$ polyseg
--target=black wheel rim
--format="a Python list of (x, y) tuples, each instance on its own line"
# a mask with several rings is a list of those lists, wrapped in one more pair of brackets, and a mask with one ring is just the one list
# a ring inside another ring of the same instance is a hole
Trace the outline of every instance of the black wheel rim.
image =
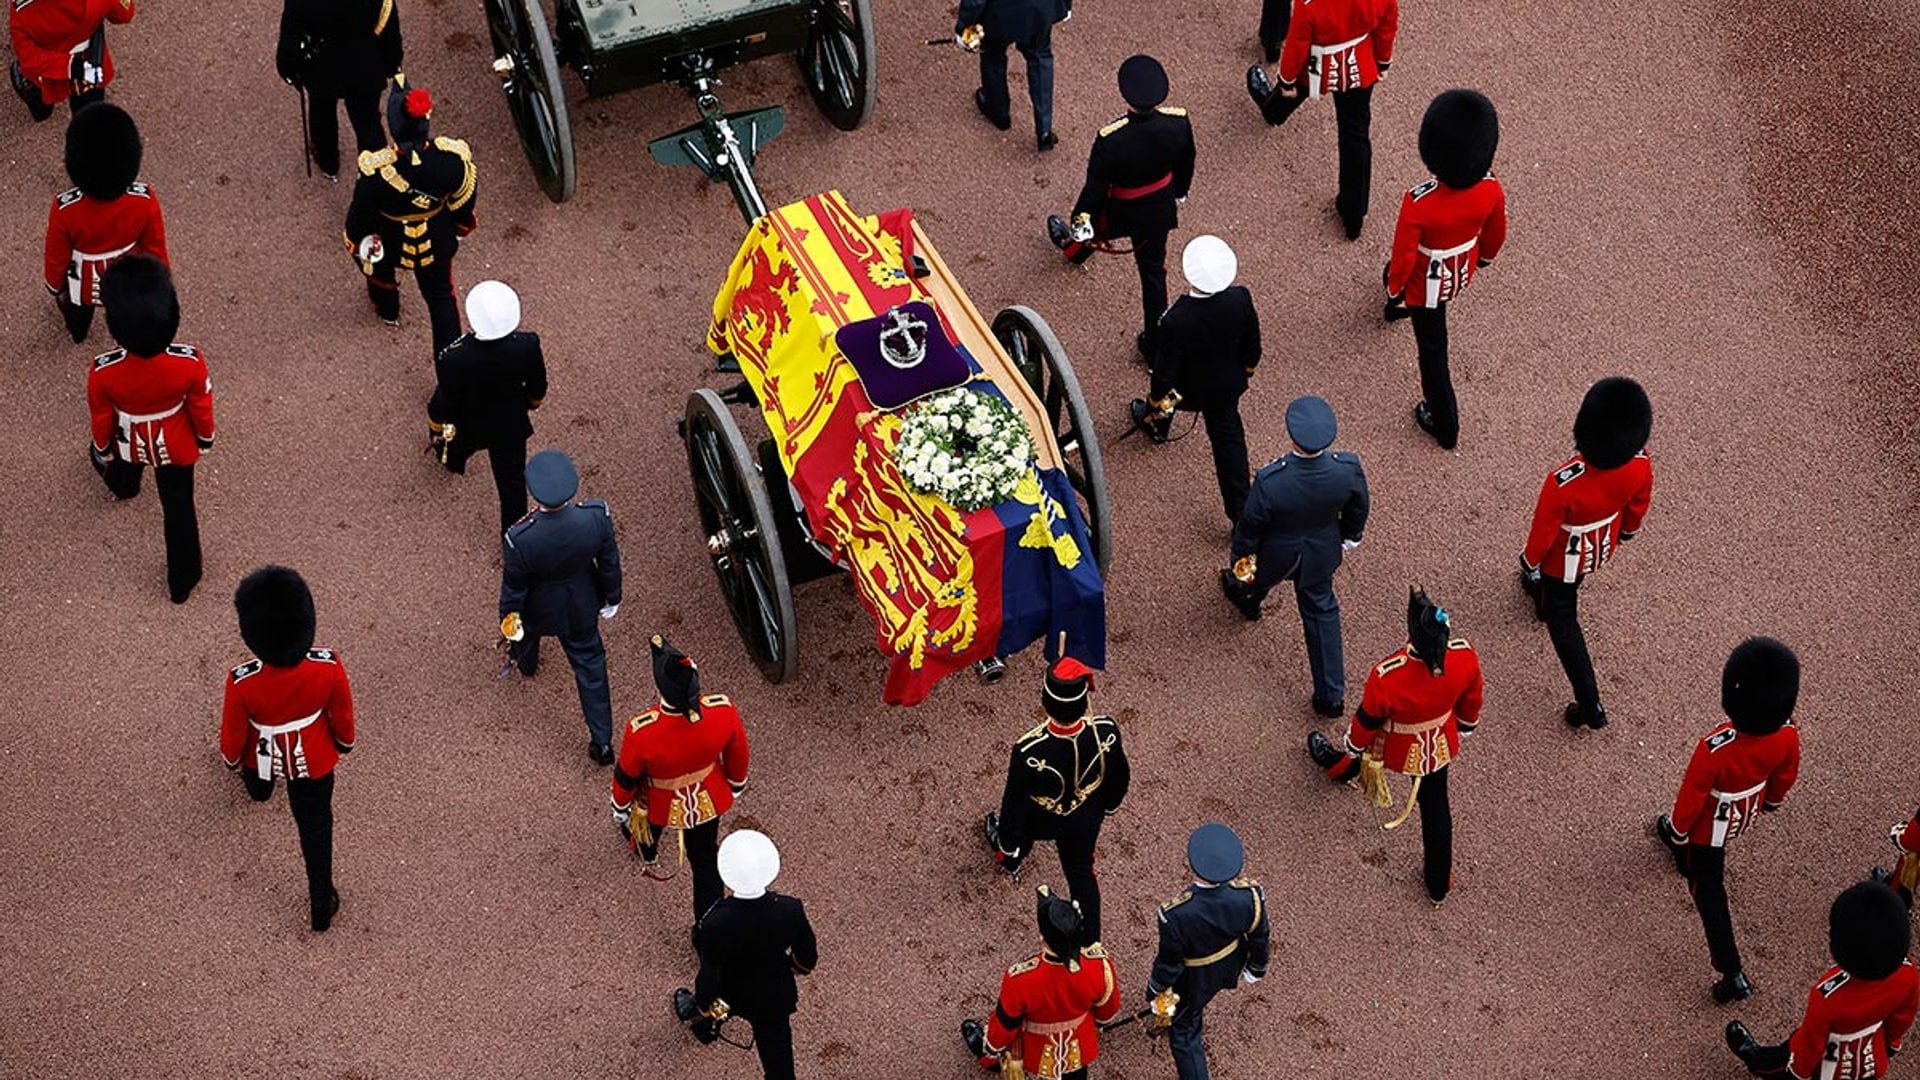
[(835, 126), (850, 130), (864, 120), (870, 105), (868, 89), (872, 75), (861, 6), (856, 0), (821, 0), (816, 5), (813, 25), (799, 58), (808, 89), (816, 104)]
[(1036, 327), (1017, 309), (1007, 309), (994, 319), (993, 332), (1040, 402), (1047, 429), (1058, 449), (1061, 467), (1075, 493), (1082, 518), (1096, 547), (1097, 560), (1104, 569), (1108, 556), (1102, 516), (1095, 504), (1105, 493), (1094, 493), (1093, 471), (1085, 448), (1096, 435), (1082, 427), (1081, 418), (1070, 405), (1068, 386), (1049, 361), (1049, 347)]
[(689, 426), (688, 444), (701, 521), (708, 536), (726, 536), (726, 551), (710, 555), (727, 604), (740, 634), (762, 667), (780, 667), (784, 662), (784, 647), (764, 544), (760, 543), (759, 524), (752, 519), (749, 500), (741, 486), (741, 477), (728, 459), (719, 433), (702, 417)]
[(517, 133), (539, 184), (550, 196), (563, 187), (565, 180), (562, 169), (562, 134), (553, 101), (564, 90), (549, 82), (543, 55), (535, 38), (530, 19), (540, 16), (521, 7), (521, 3), (533, 4), (538, 0), (489, 0), (490, 24), (496, 56), (510, 58), (514, 70), (503, 86)]

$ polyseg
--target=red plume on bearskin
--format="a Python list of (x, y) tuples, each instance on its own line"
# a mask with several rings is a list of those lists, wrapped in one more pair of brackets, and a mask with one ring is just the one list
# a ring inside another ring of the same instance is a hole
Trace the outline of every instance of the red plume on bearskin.
[(408, 115), (415, 119), (425, 119), (430, 116), (432, 109), (432, 100), (429, 92), (423, 89), (414, 89), (408, 91), (404, 99), (404, 106)]

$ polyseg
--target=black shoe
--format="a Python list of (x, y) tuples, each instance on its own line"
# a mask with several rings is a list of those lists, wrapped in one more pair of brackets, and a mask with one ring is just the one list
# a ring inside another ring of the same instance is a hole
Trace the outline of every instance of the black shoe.
[(1329, 701), (1317, 696), (1312, 699), (1312, 710), (1320, 716), (1328, 718), (1340, 718), (1345, 714), (1344, 701)]
[(1273, 88), (1267, 72), (1263, 66), (1255, 65), (1247, 70), (1245, 78), (1246, 89), (1256, 105), (1264, 106), (1267, 100), (1272, 96)]
[(335, 890), (331, 892), (328, 905), (324, 913), (316, 913), (313, 917), (311, 923), (312, 930), (317, 933), (325, 932), (329, 929), (332, 920), (337, 914), (340, 908), (340, 898), (338, 892)]
[(1071, 230), (1067, 222), (1062, 216), (1056, 214), (1047, 216), (1046, 226), (1048, 238), (1055, 247), (1064, 250), (1071, 241)]
[(1440, 434), (1427, 403), (1423, 400), (1417, 404), (1413, 412), (1413, 417), (1417, 425), (1434, 440), (1442, 449), (1453, 450), (1458, 441), (1446, 439)]
[(1144, 399), (1135, 398), (1130, 401), (1129, 408), (1132, 425), (1154, 443), (1163, 444), (1167, 442), (1172, 418), (1162, 415), (1151, 407)]
[(590, 758), (601, 766), (611, 765), (614, 760), (614, 754), (610, 744), (605, 744), (590, 742), (587, 753)]
[(1742, 970), (1723, 977), (1711, 986), (1711, 993), (1715, 1002), (1722, 1005), (1745, 1000), (1752, 996), (1754, 989)]
[(1591, 711), (1585, 709), (1576, 702), (1568, 705), (1563, 712), (1563, 718), (1569, 727), (1577, 728), (1584, 726), (1594, 730), (1598, 730), (1607, 726), (1608, 718), (1603, 706), (1597, 706)]
[(1728, 1022), (1724, 1032), (1724, 1037), (1727, 1048), (1744, 1062), (1750, 1062), (1752, 1056), (1758, 1053), (1760, 1048), (1747, 1027), (1739, 1020)]
[(1451, 874), (1447, 883), (1447, 887), (1437, 892), (1428, 885), (1427, 893), (1432, 904), (1436, 907), (1442, 906), (1449, 895), (1452, 883)]
[(1883, 867), (1875, 866), (1869, 869), (1868, 880), (1894, 888), (1894, 877), (1893, 872)]
[(984, 1026), (980, 1021), (973, 1019), (962, 1020), (960, 1027), (960, 1036), (968, 1052), (977, 1058), (986, 1055), (984, 1032)]
[(1350, 759), (1350, 756), (1334, 746), (1324, 733), (1317, 731), (1308, 732), (1306, 740), (1307, 751), (1315, 766), (1323, 770), (1331, 769), (1343, 760)]
[(1243, 616), (1248, 621), (1259, 621), (1262, 615), (1259, 605), (1251, 602), (1242, 585), (1228, 569), (1220, 569), (1219, 578), (1223, 593), (1228, 600)]
[(1673, 839), (1673, 830), (1670, 817), (1663, 813), (1655, 819), (1651, 827), (1653, 834), (1673, 858), (1676, 870), (1683, 876), (1687, 875), (1688, 869), (1686, 859), (1688, 845), (1685, 840), (1677, 842)]
[(1011, 117), (1002, 118), (994, 116), (988, 109), (984, 89), (976, 89), (974, 97), (977, 110), (997, 129), (1003, 131), (1011, 130)]
[(1364, 221), (1364, 216), (1352, 218), (1341, 216), (1346, 238), (1350, 241), (1356, 240), (1360, 237)]
[(678, 987), (671, 994), (671, 1007), (676, 1020), (682, 1023), (691, 1022), (697, 1015), (698, 1011), (692, 991), (684, 987)]
[(192, 581), (180, 586), (170, 586), (169, 593), (170, 602), (177, 605), (183, 604), (189, 599), (200, 578), (197, 574)]
[(1050, 131), (1037, 136), (1037, 147), (1039, 152), (1046, 152), (1055, 148), (1059, 142), (1057, 135)]

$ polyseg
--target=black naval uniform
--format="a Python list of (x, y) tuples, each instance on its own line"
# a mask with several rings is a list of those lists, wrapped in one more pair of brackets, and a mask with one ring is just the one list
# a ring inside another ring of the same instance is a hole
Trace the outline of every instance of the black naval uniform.
[(748, 1021), (766, 1080), (794, 1080), (796, 1074), (790, 1020), (797, 1007), (796, 974), (810, 974), (818, 960), (815, 936), (799, 899), (770, 892), (750, 900), (729, 896), (717, 901), (697, 923), (693, 939), (701, 962), (695, 986), (695, 1006), (704, 1011), (717, 999), (727, 1002), (732, 1013)]
[(379, 234), (385, 257), (372, 265), (367, 284), (369, 297), (382, 320), (397, 322), (400, 308), (396, 274), (403, 269), (412, 271), (429, 310), (436, 356), (460, 335), (460, 318), (454, 294), (452, 264), (461, 238), (475, 227), (476, 174), (468, 144), (458, 139), (437, 136), (428, 143), (407, 149), (388, 148), (359, 155), (360, 175), (346, 219), (347, 246), (351, 252), (363, 236)]
[(1276, 584), (1289, 580), (1294, 582), (1314, 686), (1314, 702), (1325, 712), (1336, 715), (1344, 703), (1345, 682), (1339, 606), (1331, 583), (1343, 557), (1343, 542), (1360, 542), (1370, 509), (1365, 477), (1358, 456), (1348, 451), (1327, 450), (1313, 455), (1292, 451), (1262, 468), (1254, 479), (1251, 492), (1234, 531), (1230, 555), (1236, 561), (1248, 555), (1257, 555), (1254, 583), (1247, 587), (1222, 576), (1231, 600), (1249, 620), (1259, 618), (1259, 604)]
[(1220, 884), (1194, 883), (1177, 897), (1159, 906), (1159, 944), (1148, 987), (1149, 998), (1170, 987), (1180, 996), (1169, 1034), (1169, 1046), (1180, 1080), (1207, 1080), (1208, 1070), (1202, 1042), (1204, 1008), (1221, 991), (1232, 989), (1243, 976), (1254, 981), (1265, 976), (1269, 960), (1270, 930), (1262, 889), (1256, 881), (1242, 877)]
[(340, 168), (338, 106), (343, 102), (360, 152), (379, 151), (387, 144), (381, 116), (381, 96), (387, 79), (401, 68), (403, 48), (396, 0), (285, 0), (275, 63), (281, 77), (309, 94), (309, 125), (314, 163), (330, 178), (336, 178)]
[(1103, 819), (1119, 810), (1129, 787), (1130, 771), (1117, 722), (1106, 716), (1092, 716), (1067, 724), (1049, 719), (1026, 732), (1013, 744), (1000, 810), (995, 819), (997, 848), (1004, 868), (1016, 870), (1037, 841), (1054, 840), (1070, 898), (1080, 905), (1089, 941), (1100, 941), (1100, 892), (1093, 859)]
[(503, 573), (499, 606), (500, 617), (519, 611), (526, 636), (512, 648), (521, 673), (530, 676), (537, 670), (539, 637), (558, 636), (571, 665), (593, 745), (610, 747), (612, 720), (605, 651), (599, 628), (599, 610), (621, 602), (622, 578), (619, 553), (609, 508), (603, 500), (580, 500), (555, 509), (536, 509), (506, 531), (503, 542)]
[(1051, 44), (1052, 25), (1067, 17), (1070, 9), (1067, 0), (961, 0), (957, 12), (956, 32), (977, 24), (983, 29), (979, 52), (980, 87), (976, 94), (976, 107), (998, 128), (1005, 131), (1011, 126), (1007, 49), (1016, 47), (1026, 60), (1028, 89), (1032, 104), (1037, 139), (1045, 141), (1053, 134), (1054, 60)]
[(450, 472), (464, 473), (467, 460), (476, 452), (486, 451), (497, 488), (502, 531), (510, 529), (527, 511), (527, 493), (525, 485), (526, 447), (533, 430), (528, 412), (538, 407), (548, 391), (547, 376), (538, 334), (518, 329), (502, 338), (484, 341), (470, 334), (460, 337), (435, 359), (437, 385), (428, 406), (429, 420), (436, 425), (453, 424), (452, 438), (442, 447), (442, 462)]
[(1098, 239), (1130, 238), (1140, 282), (1143, 319), (1142, 340), (1150, 357), (1154, 329), (1167, 306), (1166, 253), (1168, 234), (1177, 226), (1177, 203), (1188, 194), (1195, 166), (1196, 150), (1191, 125), (1184, 108), (1160, 106), (1147, 111), (1132, 111), (1101, 129), (1090, 153), (1086, 179), (1073, 208), (1073, 216), (1091, 215)]
[(1153, 402), (1161, 402), (1172, 389), (1180, 393), (1177, 409), (1198, 411), (1205, 423), (1227, 520), (1237, 523), (1249, 495), (1249, 467), (1244, 425), (1237, 405), (1261, 356), (1260, 324), (1248, 289), (1236, 285), (1209, 296), (1186, 295), (1176, 299), (1160, 319), (1151, 364), (1152, 378), (1150, 391)]

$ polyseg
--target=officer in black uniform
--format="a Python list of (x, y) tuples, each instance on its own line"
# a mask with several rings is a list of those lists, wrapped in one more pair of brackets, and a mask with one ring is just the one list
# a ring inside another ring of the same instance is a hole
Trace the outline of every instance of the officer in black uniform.
[(780, 868), (778, 852), (771, 840), (760, 832), (742, 829), (730, 833), (718, 848), (719, 875), (731, 894), (715, 902), (695, 927), (694, 940), (701, 964), (694, 989), (675, 989), (674, 1013), (704, 1043), (717, 1039), (719, 1022), (730, 1014), (748, 1021), (766, 1080), (794, 1080), (795, 1068), (790, 1016), (797, 1010), (796, 974), (809, 974), (817, 963), (816, 939), (800, 900), (768, 891)]
[(1170, 991), (1178, 996), (1169, 1033), (1169, 1045), (1180, 1080), (1207, 1080), (1208, 1070), (1202, 1042), (1204, 1009), (1213, 996), (1242, 982), (1253, 983), (1266, 975), (1270, 948), (1270, 931), (1263, 891), (1256, 880), (1239, 876), (1245, 860), (1241, 839), (1225, 824), (1209, 823), (1198, 827), (1189, 837), (1187, 858), (1196, 880), (1177, 897), (1158, 906), (1159, 944), (1147, 991), (1150, 1000)]
[(1260, 619), (1262, 600), (1279, 581), (1293, 581), (1302, 620), (1314, 688), (1312, 706), (1323, 717), (1343, 716), (1345, 684), (1339, 606), (1331, 584), (1344, 553), (1360, 544), (1369, 512), (1368, 488), (1358, 456), (1348, 451), (1327, 451), (1338, 431), (1331, 405), (1316, 396), (1303, 396), (1289, 403), (1285, 419), (1294, 450), (1260, 469), (1233, 535), (1230, 569), (1220, 570), (1219, 581), (1229, 601), (1250, 621)]
[(1048, 671), (1041, 701), (1048, 719), (1020, 736), (1013, 745), (999, 813), (986, 814), (985, 835), (1003, 870), (1017, 872), (1036, 841), (1053, 839), (1071, 899), (1079, 903), (1090, 941), (1100, 941), (1100, 892), (1093, 862), (1098, 835), (1105, 818), (1118, 811), (1129, 787), (1130, 771), (1117, 723), (1109, 716), (1089, 716), (1093, 672), (1071, 657), (1063, 657)]
[(1009, 47), (1017, 48), (1026, 60), (1028, 89), (1033, 108), (1038, 149), (1045, 152), (1059, 143), (1053, 129), (1054, 60), (1051, 45), (1051, 26), (1071, 16), (1068, 0), (961, 0), (956, 12), (956, 37), (964, 47), (980, 51), (980, 85), (974, 96), (977, 109), (1000, 131), (1011, 129), (1007, 52)]
[(527, 512), (525, 477), (527, 441), (533, 430), (528, 413), (541, 405), (547, 392), (547, 376), (538, 335), (518, 328), (521, 311), (518, 295), (501, 281), (483, 281), (467, 295), (466, 312), (473, 331), (452, 343), (435, 361), (437, 384), (428, 406), (430, 447), (449, 471), (463, 474), (469, 457), (485, 450), (497, 488), (502, 531), (507, 530)]
[(1249, 493), (1249, 469), (1244, 425), (1237, 406), (1261, 357), (1260, 324), (1248, 289), (1234, 284), (1238, 261), (1232, 249), (1217, 236), (1203, 235), (1190, 240), (1183, 253), (1183, 270), (1191, 292), (1175, 301), (1162, 316), (1150, 365), (1152, 376), (1148, 398), (1131, 401), (1132, 422), (1155, 443), (1166, 443), (1175, 409), (1198, 411), (1205, 422), (1227, 521), (1237, 523)]
[(573, 501), (580, 479), (572, 462), (562, 451), (547, 449), (533, 456), (526, 465), (527, 491), (539, 506), (506, 531), (503, 543), (503, 573), (499, 605), (502, 627), (511, 642), (510, 652), (522, 674), (531, 677), (537, 672), (539, 637), (557, 636), (571, 664), (590, 737), (588, 755), (602, 766), (612, 764), (611, 732), (612, 722), (605, 650), (597, 621), (615, 617), (623, 594), (620, 558), (609, 508), (603, 500)]
[(1177, 224), (1177, 205), (1186, 199), (1194, 171), (1196, 151), (1191, 125), (1185, 109), (1163, 105), (1169, 91), (1167, 74), (1161, 64), (1150, 56), (1134, 55), (1121, 65), (1117, 82), (1130, 111), (1101, 129), (1090, 153), (1086, 181), (1073, 207), (1071, 223), (1053, 214), (1046, 222), (1050, 239), (1076, 265), (1092, 255), (1091, 243), (1129, 237), (1141, 285), (1143, 326), (1136, 342), (1144, 359), (1152, 355), (1150, 339), (1167, 302), (1165, 260), (1168, 235)]
[(404, 75), (395, 75), (387, 98), (387, 120), (395, 146), (359, 155), (359, 175), (342, 236), (368, 278), (368, 295), (382, 321), (398, 326), (400, 308), (396, 276), (399, 269), (412, 271), (430, 313), (435, 357), (460, 335), (460, 321), (453, 290), (452, 265), (461, 238), (475, 228), (476, 173), (468, 145), (460, 139), (428, 136), (432, 103), (427, 91), (409, 86)]
[(311, 146), (314, 162), (329, 180), (337, 181), (339, 169), (338, 106), (343, 102), (360, 152), (378, 152), (387, 145), (380, 115), (380, 97), (387, 80), (400, 70), (404, 52), (395, 0), (285, 0), (275, 63), (282, 78), (308, 95)]

